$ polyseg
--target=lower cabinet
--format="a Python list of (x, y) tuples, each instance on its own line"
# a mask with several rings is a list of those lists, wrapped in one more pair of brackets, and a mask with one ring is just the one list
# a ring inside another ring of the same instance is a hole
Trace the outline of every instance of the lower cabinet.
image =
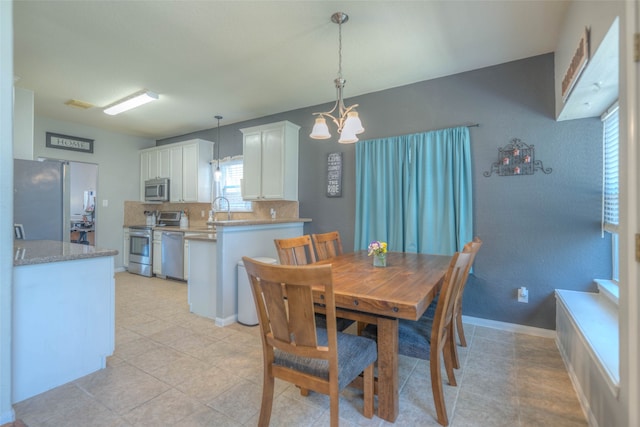
[(130, 241), (129, 228), (124, 227), (123, 232), (124, 236), (123, 247), (123, 266), (128, 269), (129, 261), (130, 245)]
[(160, 231), (153, 231), (153, 254), (152, 252), (153, 263), (152, 270), (154, 275), (162, 275), (162, 244), (161, 246), (162, 232)]

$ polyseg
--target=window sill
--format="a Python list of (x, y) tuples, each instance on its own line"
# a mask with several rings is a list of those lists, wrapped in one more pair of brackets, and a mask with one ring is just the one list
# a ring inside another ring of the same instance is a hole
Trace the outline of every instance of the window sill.
[(613, 280), (597, 279), (594, 280), (597, 285), (599, 293), (606, 297), (618, 307), (619, 301), (619, 287), (617, 282)]

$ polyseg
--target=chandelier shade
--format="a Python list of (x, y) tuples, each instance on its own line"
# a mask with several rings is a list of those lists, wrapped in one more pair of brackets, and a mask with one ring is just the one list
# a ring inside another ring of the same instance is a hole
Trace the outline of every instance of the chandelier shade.
[[(337, 100), (332, 109), (326, 112), (312, 113), (317, 116), (310, 137), (314, 139), (328, 139), (332, 137), (327, 124), (327, 119), (335, 124), (340, 135), (338, 143), (354, 143), (358, 141), (357, 135), (363, 133), (364, 129), (356, 109), (358, 103), (346, 108), (343, 98), (343, 91), (346, 81), (342, 76), (342, 35), (341, 28), (342, 24), (348, 21), (349, 16), (342, 12), (336, 12), (331, 17), (332, 22), (337, 23), (339, 27), (338, 76), (334, 81), (336, 89)], [(337, 116), (332, 115), (335, 112)]]

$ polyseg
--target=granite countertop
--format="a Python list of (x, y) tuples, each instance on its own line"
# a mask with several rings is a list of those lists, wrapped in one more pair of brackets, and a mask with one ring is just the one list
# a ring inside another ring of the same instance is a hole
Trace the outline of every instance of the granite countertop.
[[(298, 222), (311, 222), (311, 218), (281, 218), (277, 219), (247, 219), (220, 221), (215, 221), (214, 224), (216, 227), (221, 226), (230, 226), (265, 225)], [(215, 231), (207, 228), (206, 224), (188, 226), (187, 228), (183, 228), (176, 226), (154, 226), (152, 227), (154, 231), (180, 231), (187, 232), (210, 233)], [(130, 226), (124, 225), (125, 228)]]
[(33, 265), (46, 263), (67, 261), (81, 259), (111, 256), (117, 255), (119, 251), (111, 249), (103, 249), (87, 245), (47, 240), (14, 240), (14, 266)]

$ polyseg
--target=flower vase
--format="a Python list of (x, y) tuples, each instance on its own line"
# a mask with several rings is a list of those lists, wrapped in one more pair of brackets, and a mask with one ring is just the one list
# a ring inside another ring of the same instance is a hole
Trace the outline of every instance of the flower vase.
[(384, 253), (380, 254), (374, 254), (373, 259), (373, 266), (376, 267), (386, 267), (386, 255), (387, 254)]

